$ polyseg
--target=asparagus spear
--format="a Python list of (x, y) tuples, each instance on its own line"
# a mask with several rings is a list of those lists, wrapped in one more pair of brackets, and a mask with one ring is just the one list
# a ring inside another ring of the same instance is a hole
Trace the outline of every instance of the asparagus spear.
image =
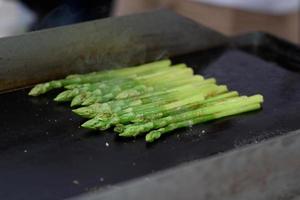
[(169, 102), (175, 101), (193, 95), (201, 90), (199, 89), (204, 89), (213, 85), (214, 85), (215, 79), (208, 79), (197, 83), (190, 84), (178, 87), (165, 91), (165, 93), (152, 93), (152, 96), (147, 95), (141, 96), (137, 98), (125, 99), (113, 101), (106, 103), (100, 104), (96, 103), (90, 107), (84, 107), (74, 110), (75, 113), (86, 118), (92, 118), (98, 115), (102, 116), (104, 115), (108, 117), (114, 113), (120, 116), (120, 112), (126, 109), (131, 108), (141, 108), (141, 106), (146, 105), (152, 104), (154, 106), (165, 104)]
[[(142, 115), (131, 120), (131, 122), (136, 123), (138, 123), (150, 121), (160, 118), (164, 117), (165, 116), (172, 115), (187, 111), (191, 109), (195, 109), (202, 105), (204, 102), (205, 104), (205, 99), (204, 101), (187, 104), (181, 106), (175, 109), (164, 110), (160, 112), (152, 112), (151, 114), (149, 113), (146, 115)], [(208, 96), (221, 94), (228, 91), (227, 87), (225, 86), (220, 86), (216, 88), (212, 88), (211, 90), (207, 89), (202, 92), (202, 94), (206, 97), (204, 98), (208, 98), (210, 97)]]
[[(177, 84), (175, 80), (175, 84), (169, 82), (174, 79), (174, 77), (169, 76), (169, 73), (165, 73), (160, 76), (156, 76), (154, 79), (150, 79), (144, 80), (142, 81), (146, 84), (140, 84), (145, 86), (149, 86), (149, 90), (145, 87), (144, 86), (144, 90), (136, 90), (136, 88), (134, 88), (120, 92), (120, 93), (115, 95), (114, 98), (117, 99), (122, 99), (137, 96), (139, 96), (146, 93), (150, 91), (151, 93), (154, 89), (156, 90), (166, 86), (165, 82), (169, 81), (168, 87), (172, 87)], [(92, 95), (87, 98), (83, 100), (86, 100), (81, 104), (84, 105), (90, 105), (94, 103), (101, 102), (106, 102), (104, 101), (103, 101), (101, 96), (97, 95)], [(178, 77), (184, 78), (189, 77), (191, 77), (193, 72), (189, 69), (187, 68), (185, 69), (178, 69), (176, 72), (174, 69), (174, 74), (172, 75), (178, 74)], [(159, 83), (163, 86), (159, 86), (156, 82), (155, 84), (157, 78), (163, 79), (165, 80)], [(141, 87), (136, 87), (139, 88)]]
[(127, 76), (134, 73), (153, 72), (170, 66), (171, 62), (170, 60), (161, 60), (163, 61), (159, 61), (150, 63), (143, 65), (130, 68), (127, 68), (123, 70), (117, 70), (105, 71), (91, 74), (83, 75), (78, 75), (70, 77), (66, 79), (64, 79), (56, 80), (44, 83), (38, 84), (29, 92), (29, 95), (33, 96), (37, 96), (41, 94), (45, 93), (51, 90), (63, 87), (67, 85), (74, 84), (93, 82), (96, 82), (109, 79), (115, 77), (122, 77)]
[(194, 95), (197, 91), (196, 89), (192, 89), (192, 90), (175, 95), (173, 97), (171, 96), (166, 96), (160, 100), (156, 99), (153, 102), (137, 105), (137, 102), (136, 104), (129, 107), (121, 109), (117, 107), (110, 113), (98, 113), (98, 116), (102, 116), (103, 119), (105, 115), (108, 120), (111, 116), (119, 116), (127, 114), (125, 113), (135, 112), (139, 112), (150, 111), (156, 108), (157, 107), (163, 106), (166, 104), (170, 104), (173, 102), (181, 100), (181, 99), (189, 97)]
[(95, 103), (89, 106), (85, 107), (81, 107), (73, 110), (73, 112), (74, 112), (80, 116), (86, 118), (92, 118), (96, 116), (97, 115), (102, 114), (106, 115), (107, 114), (111, 115), (114, 113), (119, 112), (125, 109), (138, 106), (156, 102), (161, 102), (163, 103), (171, 101), (178, 100), (182, 97), (183, 97), (189, 93), (191, 93), (189, 91), (185, 91), (179, 94), (176, 92), (158, 95), (156, 96), (151, 96), (143, 98), (133, 98), (117, 100), (112, 101), (104, 103)]
[(143, 119), (133, 120), (133, 122), (140, 123), (146, 122), (150, 121), (154, 119), (160, 118), (164, 116), (172, 115), (177, 114), (188, 111), (193, 110), (199, 108), (199, 106), (205, 106), (210, 105), (216, 103), (222, 102), (230, 98), (236, 97), (239, 95), (238, 92), (235, 91), (227, 92), (227, 88), (225, 87), (219, 87), (215, 94), (217, 96), (211, 96), (213, 97), (208, 96), (201, 104), (191, 104), (182, 106), (179, 110), (174, 110), (166, 111), (162, 113), (157, 113), (153, 115), (148, 116)]
[[(165, 90), (183, 85), (187, 85), (193, 83), (204, 81), (203, 77), (198, 75), (196, 75), (192, 77), (182, 77), (182, 75), (178, 75), (177, 80), (174, 80), (171, 85), (169, 83), (171, 80), (168, 82), (158, 82), (157, 84), (153, 84), (154, 87), (159, 87), (160, 90)], [(82, 91), (81, 93), (73, 98), (71, 102), (71, 107), (82, 105), (84, 101), (88, 99), (89, 97), (93, 97), (94, 98), (93, 102), (97, 104), (98, 103), (97, 96), (102, 96), (95, 93), (92, 91)], [(128, 105), (133, 101), (137, 100), (138, 99), (143, 97), (139, 96), (136, 96), (134, 97), (128, 98), (126, 99), (127, 103), (123, 102), (125, 101), (124, 99), (116, 100), (114, 101), (118, 101), (123, 105)], [(206, 79), (204, 83), (206, 82), (209, 83), (215, 83), (215, 79)], [(119, 107), (119, 104), (115, 106)]]
[(202, 107), (198, 109), (190, 111), (175, 115), (173, 115), (162, 118), (145, 123), (140, 123), (124, 126), (117, 126), (115, 129), (116, 132), (121, 132), (120, 136), (127, 137), (137, 136), (142, 133), (148, 132), (153, 129), (158, 129), (166, 126), (169, 124), (176, 123), (182, 121), (193, 119), (198, 117), (212, 114), (224, 111), (225, 110), (233, 110), (237, 108), (256, 103), (260, 103), (264, 100), (261, 95), (255, 95), (251, 97), (239, 97), (225, 100), (225, 101)]
[(226, 110), (216, 113), (191, 119), (182, 121), (180, 122), (170, 124), (167, 126), (163, 128), (161, 128), (157, 130), (152, 131), (146, 135), (145, 140), (148, 142), (152, 142), (157, 139), (161, 137), (162, 135), (179, 128), (188, 127), (192, 126), (192, 125), (201, 123), (221, 118), (232, 115), (234, 115), (259, 109), (262, 107), (259, 103), (255, 103), (253, 104), (247, 105), (239, 108)]
[[(152, 96), (153, 95), (159, 94), (163, 94), (169, 91), (170, 92), (174, 91), (177, 89), (175, 88), (180, 89), (181, 88), (176, 86), (178, 86), (177, 82), (172, 83), (174, 84), (164, 85), (160, 87), (153, 85), (153, 87), (139, 86), (135, 87), (131, 89), (125, 90), (119, 93), (114, 93), (112, 94), (110, 93), (104, 96), (94, 93), (88, 96), (82, 97), (84, 98), (80, 99), (84, 101), (80, 105), (86, 106), (91, 105), (95, 103), (99, 103), (107, 102), (107, 101), (115, 99), (115, 100), (132, 98), (133, 97), (137, 97), (149, 94)], [(215, 82), (215, 80), (213, 79), (208, 79), (210, 80), (205, 80), (200, 82), (192, 83), (194, 84), (189, 84), (189, 86), (194, 87), (201, 85), (202, 85)], [(111, 98), (105, 98), (105, 96), (108, 96)], [(158, 93), (154, 92), (157, 91)], [(181, 90), (183, 89), (182, 87)], [(193, 88), (188, 88), (191, 89)]]
[[(95, 94), (94, 95), (89, 97), (85, 100), (83, 102), (81, 105), (86, 106), (90, 105), (97, 102), (107, 102), (117, 98), (124, 99), (124, 98), (138, 96), (142, 94), (152, 92), (155, 90), (154, 87), (148, 87), (144, 85), (140, 85), (133, 88), (122, 91), (113, 91), (103, 96)], [(121, 98), (119, 97), (120, 93), (122, 94)]]
[(160, 100), (159, 101), (155, 100), (152, 102), (137, 106), (132, 107), (125, 109), (123, 109), (121, 113), (115, 113), (118, 115), (124, 114), (128, 112), (135, 112), (140, 111), (151, 110), (155, 108), (156, 106), (160, 106), (169, 103), (170, 105), (170, 103), (178, 101), (182, 99), (185, 99), (189, 97), (193, 96), (198, 93), (198, 94), (202, 94), (205, 98), (206, 97), (206, 93), (214, 88), (216, 89), (218, 87), (214, 84), (204, 84), (198, 86), (200, 87), (194, 88), (194, 85), (190, 85), (192, 86), (190, 90), (188, 91), (181, 92), (181, 93), (176, 95), (178, 96), (180, 95), (181, 98), (177, 98), (169, 100), (169, 98), (168, 97), (164, 97), (164, 99)]
[(196, 95), (191, 98), (185, 99), (171, 103), (151, 111), (145, 112), (140, 112), (136, 113), (132, 112), (119, 116), (115, 116), (108, 120), (103, 120), (103, 118), (98, 116), (85, 122), (82, 126), (83, 127), (91, 129), (96, 129), (105, 130), (111, 127), (112, 125), (122, 123), (127, 123), (134, 119), (138, 117), (143, 117), (144, 115), (151, 114), (157, 112), (163, 111), (164, 110), (173, 109), (179, 106), (197, 101), (203, 101), (204, 98), (202, 94), (200, 95)]
[(162, 119), (163, 116), (169, 116), (178, 115), (183, 113), (192, 111), (205, 107), (212, 105), (219, 104), (223, 102), (229, 100), (227, 99), (233, 100), (240, 97), (238, 97), (238, 92), (234, 91), (230, 92), (229, 92), (222, 94), (217, 94), (216, 96), (206, 99), (200, 104), (191, 104), (182, 106), (179, 110), (175, 110), (165, 111), (166, 112), (156, 114), (155, 116), (147, 119), (148, 118), (141, 120), (133, 120), (134, 124), (124, 125), (126, 124), (117, 124), (114, 130), (119, 133), (122, 133), (128, 125), (129, 126), (135, 125), (142, 124), (140, 125), (153, 121)]
[[(108, 91), (120, 92), (124, 89), (126, 89), (131, 88), (135, 86), (149, 84), (150, 86), (153, 82), (157, 81), (157, 78), (165, 77), (167, 80), (171, 77), (170, 72), (174, 72), (171, 74), (180, 74), (180, 77), (185, 77), (186, 75), (190, 76), (194, 73), (193, 72), (190, 68), (187, 68), (185, 64), (180, 64), (172, 67), (172, 70), (171, 70), (167, 68), (155, 73), (144, 75), (133, 78), (127, 78), (119, 80), (114, 79), (82, 86), (83, 87), (73, 88), (75, 89), (65, 91), (59, 94), (54, 100), (57, 101), (71, 101), (74, 97), (78, 95), (86, 92), (90, 92), (90, 94), (94, 94), (93, 91), (96, 90), (101, 90), (100, 94), (104, 93)], [(92, 99), (90, 99), (86, 102), (92, 102), (94, 97), (90, 97), (92, 95), (84, 95), (85, 97), (88, 96)], [(71, 104), (75, 105), (75, 101)], [(99, 96), (99, 92), (98, 91), (97, 96)]]
[(85, 92), (95, 92), (95, 90), (97, 94), (100, 95), (106, 91), (108, 91), (117, 88), (129, 88), (137, 84), (137, 81), (136, 81), (129, 79), (120, 79), (118, 80), (112, 80), (106, 81), (90, 84), (84, 85), (81, 87), (79, 87), (67, 90), (60, 93), (54, 98), (54, 100), (59, 102), (70, 101), (76, 96)]
[(201, 93), (184, 99), (167, 104), (157, 108), (153, 109), (140, 110), (136, 112), (129, 112), (124, 114), (120, 116), (115, 116), (108, 120), (98, 116), (82, 124), (82, 127), (93, 129), (96, 129), (105, 130), (109, 128), (113, 125), (121, 123), (121, 124), (126, 123), (128, 123), (133, 120), (142, 120), (146, 118), (144, 117), (152, 117), (157, 116), (157, 113), (162, 113), (172, 110), (180, 110), (182, 106), (190, 104), (199, 104), (203, 102), (206, 95), (209, 95), (214, 92), (218, 91), (218, 89), (223, 88), (227, 90), (228, 89), (224, 86), (214, 87), (212, 86), (209, 90), (205, 91), (207, 93), (205, 94)]
[[(186, 76), (186, 77), (179, 74), (180, 76), (173, 77), (172, 80), (174, 82), (175, 82), (180, 85), (183, 84), (190, 83), (192, 82), (204, 80), (204, 78), (200, 75), (195, 75), (191, 77), (190, 76)], [(101, 84), (106, 81), (102, 81), (102, 82), (93, 83), (75, 84), (68, 85), (64, 87), (65, 89), (70, 90), (77, 88), (88, 87), (91, 85), (96, 84)], [(171, 80), (166, 81), (168, 80), (162, 79), (164, 80), (154, 80), (157, 81), (156, 83), (160, 85), (167, 85), (169, 84)], [(120, 78), (119, 78), (116, 80), (120, 80)], [(154, 83), (152, 84), (155, 84), (155, 81)]]
[[(103, 99), (103, 96), (110, 94), (108, 93), (112, 93), (116, 94), (128, 89), (137, 87), (139, 91), (139, 89), (145, 87), (145, 86), (137, 84), (135, 83), (137, 82), (133, 82), (131, 83), (127, 83), (120, 85), (113, 85), (108, 87), (95, 89), (91, 88), (86, 89), (82, 90), (76, 88), (72, 90), (80, 90), (80, 92), (76, 95), (70, 99), (71, 98), (61, 97), (60, 99), (71, 101), (71, 107), (72, 107), (84, 104), (85, 101), (88, 100), (87, 103), (97, 101), (97, 98), (101, 99), (99, 101)], [(100, 92), (97, 91), (101, 90), (100, 91)]]

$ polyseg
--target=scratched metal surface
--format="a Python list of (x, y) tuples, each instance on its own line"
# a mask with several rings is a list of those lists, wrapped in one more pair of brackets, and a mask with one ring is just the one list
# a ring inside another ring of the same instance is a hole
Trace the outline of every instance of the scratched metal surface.
[(300, 200), (300, 130), (285, 136), (275, 138), (259, 144), (253, 145), (218, 156), (211, 158), (192, 162), (183, 165), (132, 181), (121, 184), (103, 191), (100, 190), (89, 194), (82, 195), (71, 200), (109, 200), (140, 200), (138, 199), (150, 200), (154, 199), (159, 200), (180, 200), (184, 199), (189, 200), (199, 199), (218, 200), (220, 199), (225, 200), (270, 200)]
[(26, 96), (27, 89), (0, 95), (0, 125), (1, 129), (0, 138), (0, 189), (0, 199), (19, 199), (30, 197), (30, 199), (63, 199), (97, 189), (104, 189), (119, 183), (143, 176), (187, 162), (204, 158), (244, 146), (251, 143), (255, 143), (299, 129), (300, 107), (300, 91), (299, 73), (291, 70), (287, 67), (262, 58), (256, 51), (251, 51), (252, 55), (237, 49), (220, 49), (202, 51), (174, 58), (175, 62), (187, 62), (195, 71), (208, 77), (213, 76), (221, 83), (227, 84), (231, 89), (237, 89), (243, 94), (261, 93), (265, 96), (266, 102), (262, 111), (243, 115), (196, 126), (190, 129), (181, 129), (151, 145), (146, 145), (142, 137), (135, 140), (121, 140), (109, 131), (104, 134), (85, 130), (77, 127), (84, 121), (70, 112), (69, 106), (54, 103), (52, 99), (56, 92), (41, 97), (33, 98)]

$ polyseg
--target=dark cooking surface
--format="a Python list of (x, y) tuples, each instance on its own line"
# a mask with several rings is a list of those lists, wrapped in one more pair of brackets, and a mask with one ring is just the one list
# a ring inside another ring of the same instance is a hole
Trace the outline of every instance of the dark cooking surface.
[[(0, 95), (0, 130), (0, 199), (52, 199), (61, 199), (79, 194), (97, 188), (111, 185), (128, 180), (189, 161), (202, 158), (242, 146), (246, 144), (253, 143), (300, 128), (300, 75), (274, 63), (268, 62), (249, 54), (240, 51), (228, 50), (219, 57), (215, 53), (208, 57), (200, 52), (177, 58), (176, 62), (180, 60), (190, 64), (197, 72), (209, 77), (214, 77), (220, 82), (247, 95), (262, 93), (265, 97), (264, 110), (196, 126), (189, 129), (181, 129), (151, 145), (146, 145), (143, 138), (125, 141), (117, 138), (112, 134), (105, 134), (94, 132), (90, 132), (78, 127), (84, 121), (73, 114), (68, 106), (57, 104), (52, 101), (55, 93), (35, 98), (26, 96), (28, 89)], [(202, 65), (213, 59), (212, 63), (207, 66)]]

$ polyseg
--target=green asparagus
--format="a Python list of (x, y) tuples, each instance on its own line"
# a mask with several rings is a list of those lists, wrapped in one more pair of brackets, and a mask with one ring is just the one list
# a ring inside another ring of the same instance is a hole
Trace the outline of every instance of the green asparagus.
[(33, 96), (37, 96), (45, 93), (51, 90), (63, 87), (67, 85), (74, 84), (79, 84), (93, 82), (98, 82), (98, 81), (110, 79), (116, 77), (122, 77), (127, 76), (134, 73), (140, 73), (152, 71), (156, 71), (160, 69), (168, 67), (172, 64), (170, 60), (161, 60), (163, 61), (159, 61), (146, 64), (134, 67), (127, 68), (118, 70), (113, 70), (105, 71), (97, 73), (93, 73), (85, 75), (79, 75), (69, 76), (68, 78), (64, 79), (57, 80), (51, 81), (46, 83), (38, 84), (29, 92), (29, 95)]
[(129, 125), (125, 126), (122, 131), (120, 126), (115, 128), (116, 133), (117, 132), (121, 132), (120, 136), (129, 137), (136, 136), (142, 133), (148, 132), (149, 131), (153, 129), (157, 129), (168, 125), (169, 124), (192, 119), (200, 116), (213, 114), (218, 112), (222, 112), (224, 110), (228, 110), (232, 109), (233, 110), (240, 107), (251, 104), (258, 103), (262, 103), (263, 99), (261, 95), (254, 95), (256, 96), (248, 97), (241, 97), (230, 99), (228, 99), (220, 103), (216, 103), (215, 105), (205, 106), (198, 109), (187, 112), (182, 113), (177, 115), (169, 116), (155, 120), (145, 123)]
[[(113, 125), (115, 125), (119, 123), (128, 123), (135, 120), (142, 120), (146, 117), (151, 116), (156, 116), (157, 113), (162, 113), (162, 114), (167, 111), (174, 110), (180, 110), (182, 106), (190, 104), (199, 104), (203, 102), (207, 93), (205, 94), (200, 93), (193, 96), (177, 101), (152, 109), (139, 110), (135, 112), (127, 112), (121, 115), (116, 115), (109, 119), (105, 119), (104, 120), (102, 116), (97, 116), (94, 118), (86, 122), (81, 126), (83, 127), (91, 129), (96, 129), (105, 130), (109, 128)], [(211, 90), (217, 91), (219, 88), (223, 88), (223, 86), (215, 87), (211, 86)], [(210, 90), (209, 93), (211, 92)]]
[[(129, 109), (135, 110), (140, 109), (145, 106), (150, 107), (158, 106), (178, 100), (192, 95), (198, 91), (200, 87), (198, 88), (192, 88), (186, 87), (181, 91), (174, 91), (169, 93), (152, 96), (137, 98), (125, 99), (107, 102), (108, 103), (96, 103), (89, 106), (75, 109), (72, 111), (80, 116), (86, 118), (92, 118), (97, 115), (102, 117), (106, 116), (108, 118), (113, 114), (117, 114)], [(206, 99), (205, 102), (208, 103), (212, 101), (216, 101), (220, 99), (223, 99), (231, 97), (238, 96), (238, 92), (231, 92), (222, 94)], [(225, 92), (220, 90), (219, 90), (219, 93)]]
[[(193, 71), (189, 68), (182, 64), (178, 64), (180, 65), (172, 66), (172, 70), (166, 69), (168, 70), (162, 70), (158, 73), (154, 73), (129, 79), (114, 80), (114, 79), (92, 84), (86, 85), (82, 87), (78, 87), (71, 90), (68, 90), (61, 93), (53, 100), (58, 101), (70, 101), (78, 95), (85, 93), (84, 98), (79, 98), (84, 102), (79, 102), (79, 99), (71, 103), (73, 106), (85, 102), (83, 105), (89, 105), (97, 101), (97, 97), (99, 97), (101, 102), (100, 94), (110, 93), (110, 92), (115, 94), (122, 93), (118, 96), (123, 96), (129, 93), (134, 96), (138, 94), (143, 91), (135, 92), (132, 87), (137, 86), (139, 88), (153, 85), (157, 82), (157, 78), (164, 78), (164, 81), (169, 81), (178, 75), (181, 78), (191, 77), (193, 75)], [(127, 90), (129, 89), (131, 90), (120, 93), (124, 90)], [(89, 97), (91, 99), (85, 99)], [(94, 92), (96, 90), (99, 92)]]
[(71, 107), (77, 106), (78, 108), (73, 110), (73, 112), (84, 118), (89, 118), (86, 122), (81, 125), (82, 127), (95, 130), (105, 130), (113, 126), (115, 131), (120, 137), (135, 137), (144, 134), (147, 142), (152, 142), (162, 136), (162, 135), (178, 128), (187, 127), (196, 124), (246, 112), (259, 109), (263, 101), (263, 95), (243, 96), (239, 96), (238, 91), (229, 91), (226, 85), (218, 85), (214, 78), (205, 79), (200, 75), (195, 75), (192, 69), (183, 64), (172, 65), (170, 60), (162, 60), (138, 66), (104, 71), (93, 72), (85, 74), (72, 74), (63, 79), (37, 84), (28, 94), (32, 96), (36, 96), (58, 88), (64, 88), (65, 90), (57, 95), (53, 100), (59, 102), (71, 101)]
[(251, 104), (246, 106), (230, 110), (225, 110), (221, 112), (195, 118), (192, 119), (179, 122), (170, 124), (167, 126), (163, 128), (161, 128), (157, 130), (152, 131), (146, 135), (145, 140), (148, 142), (152, 142), (157, 139), (161, 137), (161, 135), (165, 134), (176, 129), (185, 127), (189, 127), (195, 124), (197, 124), (209, 121), (214, 120), (228, 116), (233, 115), (239, 114), (245, 112), (256, 110), (261, 108), (261, 105), (258, 103), (254, 103), (256, 104)]

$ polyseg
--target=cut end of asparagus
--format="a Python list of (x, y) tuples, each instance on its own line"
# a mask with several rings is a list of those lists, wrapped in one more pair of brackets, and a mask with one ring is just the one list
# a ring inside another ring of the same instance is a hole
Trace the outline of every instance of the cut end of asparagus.
[[(152, 131), (146, 135), (146, 139), (145, 137), (146, 142), (152, 142), (157, 139), (161, 137), (162, 134), (166, 133), (175, 129), (189, 126), (203, 122), (209, 121), (229, 116), (243, 113), (252, 111), (257, 110), (261, 108), (261, 105), (258, 103), (252, 103), (244, 105), (243, 106), (232, 109), (226, 109), (223, 111), (214, 114), (201, 116), (196, 118), (183, 121), (176, 123), (169, 124), (169, 125), (163, 128), (156, 130)], [(254, 97), (257, 98), (261, 98), (259, 97)], [(258, 96), (260, 95), (256, 95), (254, 96)]]
[(206, 99), (203, 105), (207, 106), (209, 105), (213, 105), (219, 102), (221, 102), (225, 101), (229, 99), (237, 98), (239, 96), (238, 92), (234, 91), (230, 92), (224, 93), (214, 96), (215, 97), (210, 97)]
[(262, 95), (258, 94), (256, 95), (250, 96), (249, 99), (252, 99), (254, 102), (259, 103), (263, 103), (264, 101), (264, 97)]

